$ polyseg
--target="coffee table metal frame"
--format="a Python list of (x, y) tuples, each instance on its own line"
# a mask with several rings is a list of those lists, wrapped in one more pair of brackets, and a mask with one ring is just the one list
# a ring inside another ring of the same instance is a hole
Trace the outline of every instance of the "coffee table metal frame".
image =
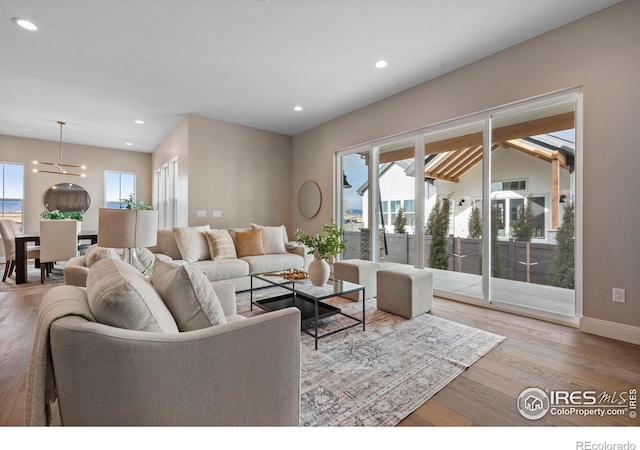
[[(252, 310), (254, 304), (266, 311), (273, 311), (287, 307), (294, 306), (301, 310), (302, 318), (302, 331), (314, 338), (316, 351), (318, 347), (318, 340), (336, 333), (362, 324), (363, 331), (365, 331), (365, 286), (341, 280), (330, 279), (324, 286), (319, 287), (313, 286), (309, 280), (290, 280), (274, 275), (256, 274), (251, 276), (250, 289), (250, 309)], [(327, 299), (359, 291), (362, 291), (362, 300), (363, 306), (361, 319), (342, 312), (340, 308), (323, 302)], [(253, 282), (255, 278), (290, 291), (290, 293), (253, 301)], [(339, 314), (350, 319), (354, 322), (343, 327), (318, 335), (318, 320), (335, 314)], [(308, 329), (311, 324), (313, 325), (313, 333)]]

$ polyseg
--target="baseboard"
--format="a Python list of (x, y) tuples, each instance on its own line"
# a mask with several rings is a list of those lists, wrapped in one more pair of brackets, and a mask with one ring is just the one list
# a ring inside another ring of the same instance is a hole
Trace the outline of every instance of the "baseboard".
[(640, 345), (640, 328), (623, 324), (586, 317), (581, 317), (580, 322), (580, 330), (589, 333), (626, 342), (638, 345)]

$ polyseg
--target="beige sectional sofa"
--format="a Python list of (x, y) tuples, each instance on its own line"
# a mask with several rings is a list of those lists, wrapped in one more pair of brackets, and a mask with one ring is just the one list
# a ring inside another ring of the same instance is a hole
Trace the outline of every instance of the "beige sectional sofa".
[[(253, 224), (246, 228), (231, 228), (224, 230), (213, 230), (208, 226), (175, 228), (171, 230), (159, 230), (156, 246), (148, 248), (157, 256), (167, 257), (176, 262), (183, 262), (201, 270), (212, 284), (222, 283), (233, 283), (237, 292), (250, 289), (251, 284), (250, 275), (268, 272), (277, 272), (291, 269), (307, 269), (314, 256), (307, 254), (307, 248), (289, 240), (285, 226), (264, 226)], [(226, 256), (221, 257), (215, 245), (212, 245), (212, 236), (221, 235), (226, 244), (233, 247)], [(244, 245), (248, 239), (255, 244), (258, 236), (262, 245)], [(264, 285), (254, 280), (254, 288)], [(246, 240), (247, 233), (251, 235)], [(231, 241), (226, 237), (227, 233)]]
[[(177, 263), (186, 264), (201, 270), (212, 284), (229, 283), (234, 285), (236, 292), (248, 290), (251, 286), (250, 275), (268, 272), (278, 272), (290, 269), (306, 269), (314, 257), (308, 253), (307, 248), (289, 240), (285, 226), (263, 226), (252, 223), (250, 227), (215, 230), (207, 226), (180, 227), (167, 230), (157, 230), (157, 245), (147, 248), (156, 257)], [(78, 286), (85, 286), (88, 273), (92, 264), (101, 259), (117, 256), (115, 250), (91, 246), (85, 254), (71, 260), (64, 267), (65, 283)], [(145, 249), (138, 249), (137, 258), (140, 270), (151, 266), (153, 258)], [(242, 233), (249, 233), (249, 242), (262, 245), (243, 245), (242, 239), (238, 240), (236, 236), (246, 236)], [(254, 288), (267, 285), (254, 280)], [(216, 244), (222, 242), (222, 251), (220, 246), (212, 245), (212, 241)]]
[(300, 394), (300, 311), (293, 307), (248, 318), (237, 315), (233, 285), (221, 283), (213, 286), (200, 271), (187, 264), (176, 264), (158, 259), (154, 262), (154, 274), (151, 282), (137, 269), (117, 258), (105, 258), (91, 264), (85, 287), (67, 285), (54, 287), (42, 297), (27, 384), (26, 425), (46, 425), (50, 423), (49, 403), (57, 400), (62, 425), (209, 426), (297, 426), (299, 422)]

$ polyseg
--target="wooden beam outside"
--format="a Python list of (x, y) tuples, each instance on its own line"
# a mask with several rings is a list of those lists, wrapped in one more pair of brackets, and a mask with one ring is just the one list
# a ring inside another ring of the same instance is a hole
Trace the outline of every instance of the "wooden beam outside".
[[(501, 144), (506, 147), (510, 147), (525, 153), (543, 160), (547, 162), (551, 162), (552, 160), (551, 150), (548, 152), (541, 150), (530, 144), (523, 142), (519, 142), (515, 140), (507, 140)], [(566, 160), (565, 156), (562, 154), (558, 154), (558, 158), (560, 163), (560, 167), (564, 168), (565, 170), (569, 170)]]
[[(574, 112), (570, 112), (496, 128), (492, 132), (494, 142), (499, 142), (562, 130), (574, 128)], [(465, 135), (425, 144), (425, 155), (440, 153), (448, 151), (455, 151), (460, 149), (482, 145), (483, 141), (482, 131)], [(380, 163), (390, 162), (412, 158), (414, 154), (414, 146), (406, 148), (380, 154)]]

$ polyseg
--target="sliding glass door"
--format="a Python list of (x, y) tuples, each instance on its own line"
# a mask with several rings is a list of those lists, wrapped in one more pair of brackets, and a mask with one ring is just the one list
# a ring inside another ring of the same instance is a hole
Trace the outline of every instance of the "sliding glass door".
[(576, 198), (575, 100), (568, 100), (496, 113), (492, 119), (491, 198), (492, 221), (495, 225), (492, 235), (492, 302), (519, 306), (569, 316), (575, 315), (574, 266), (574, 206)]
[(580, 265), (575, 253), (579, 216), (579, 159), (576, 132), (579, 92), (570, 92), (493, 110), (371, 143), (350, 151), (339, 152), (337, 161), (338, 197), (340, 223), (347, 238), (347, 250), (342, 257), (379, 261), (384, 266), (401, 264), (425, 269), (434, 273), (434, 288), (439, 294), (450, 298), (499, 305), (507, 308), (573, 318), (578, 314), (575, 287)]

